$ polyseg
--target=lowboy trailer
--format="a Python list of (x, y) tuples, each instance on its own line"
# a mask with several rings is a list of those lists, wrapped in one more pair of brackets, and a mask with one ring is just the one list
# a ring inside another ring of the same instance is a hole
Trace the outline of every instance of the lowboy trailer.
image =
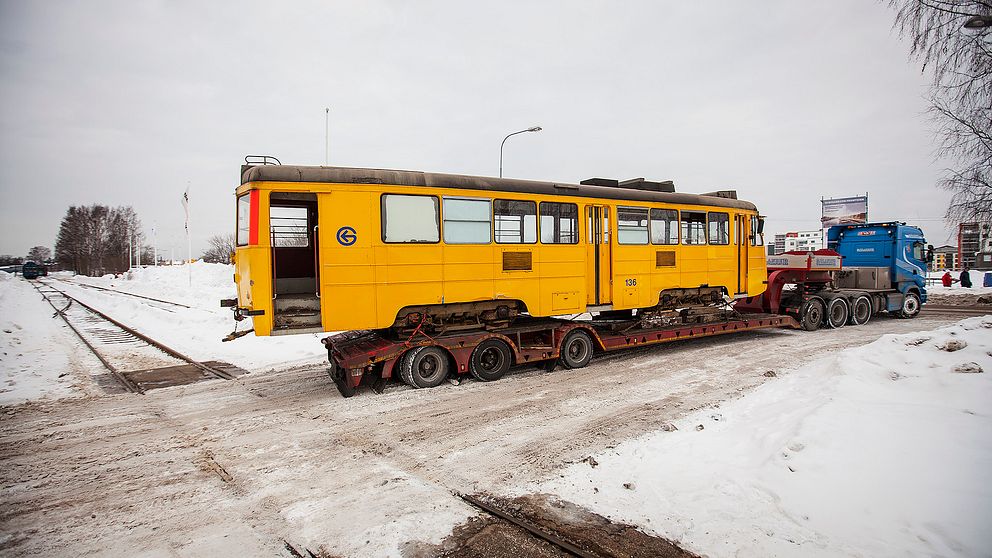
[(659, 328), (644, 325), (658, 323), (638, 318), (578, 320), (520, 317), (509, 327), (429, 335), (418, 326), (408, 335), (389, 330), (375, 330), (340, 333), (323, 339), (331, 365), (329, 372), (342, 395), (349, 398), (363, 381), (379, 392), (388, 379), (398, 376), (411, 387), (437, 387), (452, 371), (460, 376), (467, 373), (482, 381), (492, 381), (501, 378), (513, 364), (542, 363), (550, 371), (560, 364), (568, 369), (585, 367), (595, 351), (610, 352), (646, 345), (768, 328), (801, 328), (811, 332), (824, 325), (835, 328), (866, 323), (874, 315), (884, 311), (905, 318), (915, 317), (926, 300), (925, 265), (922, 260), (923, 235), (919, 229), (900, 222), (833, 226), (828, 232), (829, 249), (810, 252), (794, 252), (768, 257), (766, 290), (760, 295), (710, 307), (704, 312), (674, 309), (659, 317)]
[(397, 375), (414, 387), (432, 387), (443, 382), (451, 369), (460, 375), (468, 373), (483, 381), (498, 380), (514, 364), (543, 363), (549, 372), (559, 364), (566, 368), (581, 368), (587, 364), (595, 351), (610, 352), (641, 346), (760, 329), (785, 327), (798, 328), (799, 324), (791, 315), (741, 314), (728, 310), (726, 321), (646, 329), (636, 328), (633, 321), (600, 320), (588, 321), (547, 318), (520, 319), (511, 327), (498, 330), (448, 334), (432, 337), (418, 331), (406, 339), (390, 338), (384, 330), (339, 333), (323, 339), (331, 365), (329, 373), (343, 396), (350, 397), (364, 379), (374, 391), (381, 392), (386, 380)]

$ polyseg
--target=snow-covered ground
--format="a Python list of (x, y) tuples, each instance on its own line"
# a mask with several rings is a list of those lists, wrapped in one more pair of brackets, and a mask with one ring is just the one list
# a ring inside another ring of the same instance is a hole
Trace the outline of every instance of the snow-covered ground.
[[(69, 281), (55, 285), (124, 323), (196, 359), (225, 361), (251, 371), (263, 370), (275, 367), (310, 364), (326, 360), (326, 351), (319, 341), (321, 335), (313, 334), (267, 337), (257, 337), (251, 334), (229, 342), (222, 342), (222, 338), (238, 327), (239, 331), (252, 327), (249, 319), (236, 324), (230, 309), (220, 307), (219, 300), (236, 296), (232, 265), (197, 262), (191, 265), (163, 266), (135, 269), (119, 276), (107, 275), (99, 278), (59, 276)], [(131, 297), (73, 286), (73, 281), (184, 304), (193, 308), (168, 307)]]
[[(210, 382), (157, 390), (146, 396), (81, 397), (6, 408), (0, 434), (0, 484), (22, 488), (0, 491), (16, 518), (17, 550), (62, 548), (69, 555), (129, 546), (149, 555), (178, 544), (179, 555), (204, 555), (229, 533), (244, 535), (245, 555), (271, 555), (282, 547), (274, 533), (350, 556), (399, 556), (407, 540), (438, 541), (473, 511), (451, 495), (452, 490), (501, 494), (547, 492), (672, 539), (707, 556), (987, 556), (992, 544), (992, 489), (984, 482), (992, 462), (992, 315), (929, 331), (908, 333), (950, 322), (946, 314), (903, 320), (881, 317), (862, 327), (815, 332), (768, 331), (600, 357), (584, 369), (547, 374), (526, 369), (490, 385), (469, 381), (432, 390), (398, 389), (341, 400), (322, 368), (326, 357), (317, 335), (259, 338), (252, 335), (224, 343), (235, 322), (217, 301), (234, 296), (231, 266), (200, 264), (135, 270), (125, 277), (60, 277), (56, 286), (196, 358), (227, 361), (255, 372), (237, 382)], [(0, 405), (99, 392), (86, 377), (100, 366), (26, 280), (0, 273)], [(152, 483), (169, 506), (134, 506), (134, 493), (149, 490), (149, 469), (167, 476)], [(188, 310), (82, 287), (78, 282), (189, 304)], [(234, 480), (221, 480), (209, 465), (216, 460)], [(953, 371), (972, 362), (985, 372)], [(156, 448), (123, 461), (134, 448)], [(96, 515), (101, 526), (73, 521)]]
[[(940, 282), (928, 284), (926, 288), (929, 294), (960, 295), (992, 295), (992, 287), (984, 287), (984, 275), (991, 272), (973, 270), (969, 272), (973, 286), (970, 288), (961, 287), (957, 281), (960, 276), (960, 272), (951, 271), (951, 276), (955, 281), (951, 287), (944, 287)], [(930, 271), (927, 278), (938, 282), (945, 272), (942, 271)]]
[(992, 316), (973, 318), (929, 332), (885, 336), (866, 346), (848, 349), (766, 383), (744, 398), (691, 414), (672, 423), (677, 430), (655, 432), (568, 467), (561, 476), (528, 488), (558, 495), (614, 519), (628, 521), (708, 556), (988, 556), (992, 545), (992, 488), (987, 481), (992, 463)]
[(54, 311), (31, 286), (29, 282), (11, 274), (0, 271), (0, 406), (29, 400), (55, 398), (82, 394), (92, 389), (85, 370), (89, 366), (100, 364), (74, 336), (61, 320), (53, 317)]
[[(235, 329), (231, 310), (218, 306), (221, 298), (234, 298), (233, 266), (198, 262), (188, 266), (183, 265), (140, 268), (116, 277), (112, 275), (94, 278), (57, 272), (48, 279), (53, 285), (114, 318), (195, 359), (225, 361), (250, 371), (319, 363), (327, 359), (317, 333), (277, 337), (257, 337), (251, 334), (229, 342), (222, 342), (222, 338)], [(0, 375), (0, 405), (41, 398), (55, 398), (99, 391), (88, 377), (103, 370), (100, 364), (29, 283), (19, 276), (0, 272)], [(78, 286), (82, 283), (184, 304), (192, 308), (172, 306)], [(251, 327), (247, 320), (237, 325), (240, 330)]]

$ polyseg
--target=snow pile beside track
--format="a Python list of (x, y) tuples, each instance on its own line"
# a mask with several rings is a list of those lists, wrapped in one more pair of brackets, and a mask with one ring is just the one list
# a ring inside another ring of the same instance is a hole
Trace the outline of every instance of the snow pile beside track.
[(988, 521), (992, 514), (992, 489), (986, 481), (992, 462), (992, 317), (977, 317), (930, 332), (885, 336), (866, 346), (849, 349), (771, 381), (741, 399), (691, 414), (675, 423), (676, 431), (652, 433), (565, 469), (563, 476), (536, 486), (610, 517), (634, 523), (709, 556), (979, 556), (989, 551)]
[[(113, 293), (82, 288), (61, 281), (56, 286), (125, 324), (195, 359), (203, 361), (219, 360), (253, 371), (326, 361), (326, 352), (316, 333), (271, 337), (260, 337), (250, 334), (230, 342), (221, 342), (222, 338), (235, 329), (232, 310), (220, 307), (220, 299), (236, 297), (233, 265), (196, 262), (191, 265), (155, 266), (134, 269), (118, 276), (108, 275), (98, 278), (74, 276), (71, 281), (188, 305), (193, 308), (171, 307)], [(239, 331), (251, 328), (251, 320), (236, 323)], [(191, 274), (193, 287), (189, 285)]]
[(28, 281), (0, 271), (0, 371), (0, 405), (13, 404), (32, 399), (61, 397), (81, 394), (80, 389), (76, 387), (85, 372), (78, 370), (80, 357), (79, 343), (60, 319), (53, 317), (53, 310), (34, 289)]
[(213, 309), (219, 306), (219, 299), (236, 297), (236, 289), (233, 278), (234, 265), (196, 262), (190, 265), (152, 266), (132, 269), (125, 273), (115, 275), (109, 274), (98, 278), (75, 276), (76, 280), (85, 283), (173, 301), (192, 306)]

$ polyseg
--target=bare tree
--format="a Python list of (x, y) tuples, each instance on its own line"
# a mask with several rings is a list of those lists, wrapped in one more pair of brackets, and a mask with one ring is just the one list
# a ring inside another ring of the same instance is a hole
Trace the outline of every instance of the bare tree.
[(109, 272), (115, 273), (125, 271), (129, 266), (128, 254), (130, 245), (140, 243), (143, 236), (140, 230), (140, 223), (134, 210), (129, 207), (110, 208), (102, 205), (74, 206), (69, 208), (61, 224), (57, 237), (55, 252), (56, 258), (61, 266), (81, 274), (98, 275)]
[(26, 259), (32, 261), (39, 263), (42, 263), (50, 259), (52, 254), (51, 250), (47, 247), (43, 246), (35, 246), (27, 253)]
[(210, 263), (231, 263), (230, 257), (235, 248), (235, 238), (233, 234), (217, 235), (211, 237), (208, 241), (209, 247), (202, 255), (203, 261)]
[(954, 194), (945, 216), (952, 221), (992, 222), (992, 32), (988, 26), (971, 29), (964, 28), (964, 24), (975, 17), (992, 18), (992, 0), (889, 0), (890, 6), (896, 9), (896, 29), (911, 42), (910, 51), (933, 75), (930, 112), (942, 142), (937, 153), (956, 162), (955, 168), (948, 170), (940, 185)]

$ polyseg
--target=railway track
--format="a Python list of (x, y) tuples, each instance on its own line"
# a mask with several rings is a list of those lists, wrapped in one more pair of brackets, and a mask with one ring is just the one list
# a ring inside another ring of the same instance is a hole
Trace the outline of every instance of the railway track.
[(921, 314), (928, 315), (935, 315), (966, 318), (966, 317), (987, 315), (992, 314), (992, 305), (982, 306), (967, 306), (951, 305), (925, 304), (922, 308)]
[(499, 526), (495, 531), (484, 528), (462, 534), (460, 544), (455, 543), (455, 551), (448, 553), (440, 552), (439, 556), (507, 556), (605, 558), (618, 556), (666, 558), (700, 558), (665, 538), (649, 535), (632, 526), (615, 522), (570, 503), (547, 498), (547, 495), (527, 495), (510, 500), (486, 495), (471, 496), (454, 492), (463, 501), (483, 512), (489, 523)]
[(146, 301), (157, 303), (161, 305), (179, 307), (189, 309), (193, 309), (193, 307), (184, 304), (137, 294), (121, 290), (102, 287), (74, 281), (70, 282), (64, 279), (57, 279), (57, 280), (69, 283), (74, 286), (128, 296)]
[(34, 282), (35, 288), (87, 347), (100, 361), (109, 372), (111, 376), (125, 391), (142, 394), (151, 389), (187, 384), (209, 379), (234, 380), (238, 371), (226, 363), (197, 361), (161, 343), (112, 318), (55, 287), (50, 281)]

